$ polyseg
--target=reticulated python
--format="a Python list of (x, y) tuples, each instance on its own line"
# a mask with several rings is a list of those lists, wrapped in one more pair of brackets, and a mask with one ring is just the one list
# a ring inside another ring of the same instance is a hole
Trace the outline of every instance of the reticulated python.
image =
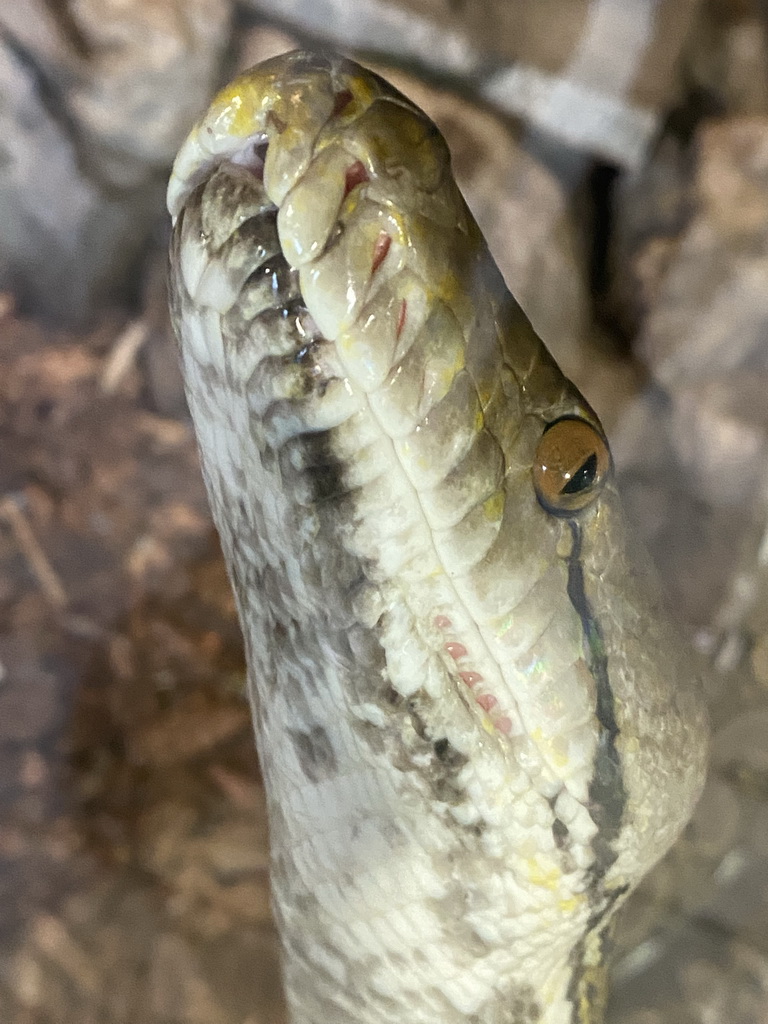
[(610, 917), (631, 889), (673, 842), (691, 812), (703, 779), (706, 729), (697, 679), (660, 606), (655, 580), (622, 515), (605, 438), (594, 412), (559, 371), (504, 284), (454, 183), (445, 142), (427, 117), (380, 78), (341, 58), (295, 52), (256, 67), (220, 93), (179, 152), (170, 185), (172, 311), (210, 499), (237, 598), (249, 663), (250, 690), (269, 803), (274, 909), (283, 944), (287, 998), (296, 1024), (585, 1024), (602, 1018), (604, 943)]

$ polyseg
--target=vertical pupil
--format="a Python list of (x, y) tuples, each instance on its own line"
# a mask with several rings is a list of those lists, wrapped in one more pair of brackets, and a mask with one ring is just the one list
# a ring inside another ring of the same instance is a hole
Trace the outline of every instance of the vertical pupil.
[(576, 494), (586, 489), (594, 482), (597, 470), (597, 453), (593, 452), (580, 467), (571, 477), (569, 481), (561, 488), (560, 494)]

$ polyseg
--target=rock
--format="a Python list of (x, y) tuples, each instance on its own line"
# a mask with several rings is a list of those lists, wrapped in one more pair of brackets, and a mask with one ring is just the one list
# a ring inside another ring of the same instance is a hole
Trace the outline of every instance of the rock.
[[(509, 67), (494, 72), (481, 88), (482, 95), (565, 144), (592, 152), (605, 160), (631, 167), (640, 165), (666, 111), (675, 103), (680, 93), (679, 58), (698, 1), (621, 4), (583, 0), (549, 3), (548, 17), (542, 17), (539, 4), (531, 0), (516, 5), (517, 18), (504, 17), (502, 0), (495, 0), (496, 18), (480, 19), (478, 6), (474, 7), (488, 51), (503, 58)], [(556, 34), (550, 30), (553, 23), (559, 25)], [(494, 31), (500, 25), (507, 30)]]
[(260, 25), (247, 29), (238, 36), (237, 43), (236, 73), (240, 73), (263, 61), (294, 49), (300, 48), (301, 44), (297, 38), (270, 25)]
[(746, 1024), (762, 1024), (768, 992), (768, 959), (762, 951), (726, 933), (707, 931), (691, 924), (659, 934), (621, 971), (622, 986), (615, 992), (608, 1011), (607, 1024)]
[[(661, 501), (655, 518), (665, 523), (657, 536), (647, 536), (665, 577), (675, 589), (677, 605), (699, 623), (712, 619), (740, 559), (744, 537), (763, 528), (768, 480), (768, 353), (765, 344), (768, 308), (768, 117), (736, 117), (702, 123), (689, 150), (668, 138), (649, 167), (623, 184), (618, 192), (619, 235), (628, 274), (618, 281), (627, 323), (640, 324), (635, 346), (657, 390), (639, 399), (639, 407), (614, 438), (614, 451), (629, 487), (630, 509), (635, 494)], [(652, 465), (648, 456), (653, 450), (659, 457)]]
[(625, 180), (617, 191), (618, 243), (629, 272), (618, 279), (626, 320), (651, 381), (647, 392), (636, 400), (614, 444), (625, 500), (649, 542), (681, 617), (700, 626), (698, 641), (714, 663), (706, 685), (712, 701), (713, 732), (711, 773), (704, 796), (684, 839), (637, 896), (652, 904), (678, 907), (678, 926), (658, 929), (620, 963), (613, 1021), (756, 1024), (764, 1014), (768, 968), (759, 940), (768, 926), (768, 781), (765, 653), (768, 634), (768, 511), (768, 357), (764, 343), (768, 321), (768, 117), (738, 115), (700, 122), (688, 146), (684, 137), (667, 136), (648, 167)]
[(450, 74), (469, 77), (482, 65), (482, 52), (474, 46), (452, 4), (448, 1), (427, 4), (394, 2), (390, 0), (358, 0), (352, 17), (347, 0), (315, 0), (310, 4), (300, 0), (244, 0), (248, 7), (271, 23), (277, 22), (290, 31), (295, 31), (303, 38), (313, 36), (350, 54), (355, 50), (381, 54), (395, 54), (406, 64), (420, 64), (424, 67)]
[(303, 34), (314, 35), (343, 49), (395, 55), (404, 62), (433, 73), (455, 76), (487, 100), (527, 121), (531, 126), (554, 136), (558, 141), (623, 164), (637, 165), (663, 114), (673, 104), (679, 87), (678, 60), (698, 0), (662, 0), (658, 3), (617, 4), (606, 0), (549, 0), (543, 12), (539, 0), (520, 0), (511, 6), (504, 0), (461, 5), (449, 0), (360, 0), (351, 19), (347, 0), (247, 0), (252, 9)]
[(161, 197), (159, 181), (129, 202), (124, 198), (105, 195), (96, 184), (81, 175), (77, 151), (66, 127), (53, 116), (41, 97), (35, 75), (14, 50), (0, 42), (0, 161), (4, 170), (3, 188), (0, 192), (0, 218), (4, 226), (0, 239), (0, 286), (15, 292), (21, 307), (62, 323), (87, 320), (95, 306), (125, 291), (127, 272), (138, 256)]
[(124, 299), (135, 286), (130, 279), (162, 212), (166, 173), (176, 149), (215, 85), (221, 58), (228, 40), (230, 3), (226, 0), (162, 3), (150, 0), (108, 4), (75, 0), (64, 11), (40, 0), (23, 0), (0, 13), (0, 159), (5, 172), (0, 197), (0, 286), (17, 294), (21, 309), (66, 325), (88, 322), (97, 308)]
[(67, 109), (74, 121), (82, 152), (87, 155), (90, 175), (120, 189), (140, 187), (152, 173), (165, 174), (189, 128), (206, 105), (217, 82), (220, 62), (229, 37), (231, 3), (223, 0), (69, 0), (69, 15), (89, 55), (88, 75), (82, 76), (65, 94)]
[(704, 124), (696, 137), (696, 165), (687, 206), (691, 213), (651, 292), (656, 295), (636, 344), (653, 377), (671, 397), (670, 439), (681, 466), (686, 470), (696, 493), (711, 504), (742, 507), (753, 498), (768, 475), (768, 406), (763, 399), (768, 387), (768, 352), (764, 343), (768, 319), (768, 217), (768, 118), (735, 118), (726, 122)]
[(710, 109), (736, 114), (763, 114), (768, 112), (768, 39), (766, 35), (765, 11), (760, 11), (760, 4), (741, 0), (708, 0), (700, 8), (685, 55), (685, 72)]

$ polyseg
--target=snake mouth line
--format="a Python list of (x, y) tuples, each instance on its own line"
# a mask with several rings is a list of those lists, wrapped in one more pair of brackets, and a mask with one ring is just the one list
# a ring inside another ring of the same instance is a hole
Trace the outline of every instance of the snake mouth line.
[[(285, 341), (279, 369), (289, 383), (279, 388), (282, 399), (322, 401), (330, 387), (344, 384), (344, 374), (334, 342), (328, 340), (319, 329), (300, 286), (298, 271), (290, 265), (277, 231), (278, 205), (258, 198), (257, 231), (252, 229), (253, 218), (239, 222), (232, 236), (213, 254), (214, 259), (234, 257), (231, 267), (225, 267), (223, 278), (230, 278), (229, 298), (239, 284), (242, 294), (260, 288), (268, 293), (262, 317), (280, 318)], [(516, 705), (509, 705), (508, 687), (496, 684), (474, 657), (480, 637), (467, 638), (467, 633), (455, 619), (454, 608), (436, 602), (423, 628), (423, 641), (437, 649), (465, 704), (474, 705), (480, 725), (505, 741), (527, 732)], [(304, 434), (304, 453), (293, 453), (301, 462), (303, 503), (346, 502), (359, 483), (354, 467), (334, 450), (332, 432), (325, 431)], [(246, 173), (252, 192), (265, 196), (263, 178), (269, 143), (261, 134), (219, 164), (216, 174), (230, 175), (236, 184)], [(244, 201), (242, 187), (229, 196), (224, 188), (211, 189), (220, 207), (216, 219), (233, 224), (239, 213), (227, 207)], [(603, 852), (596, 848), (595, 879), (602, 877), (616, 858), (611, 846), (621, 822), (607, 823), (611, 836), (606, 838)], [(381, 233), (372, 248), (369, 275), (373, 280), (389, 254), (390, 239)], [(368, 180), (360, 161), (349, 163), (345, 179), (343, 199)], [(571, 602), (579, 615), (585, 635), (596, 630), (585, 599), (572, 586)], [(590, 802), (599, 810), (610, 803), (610, 787), (602, 789), (591, 779)], [(596, 772), (615, 755), (615, 744), (608, 744), (606, 756), (596, 755)], [(255, 266), (249, 266), (245, 255), (240, 241), (260, 255)], [(607, 672), (596, 678), (599, 701), (607, 686)], [(399, 312), (397, 334), (401, 332), (406, 314), (404, 302)], [(247, 348), (249, 341), (246, 331), (239, 340), (240, 349)], [(577, 558), (570, 561), (569, 573), (573, 581)], [(590, 670), (601, 663), (593, 658)], [(207, 273), (201, 277), (205, 291)]]
[[(287, 346), (280, 360), (295, 370), (290, 386), (282, 391), (284, 398), (322, 400), (330, 386), (344, 383), (344, 374), (334, 343), (322, 334), (311, 312), (300, 285), (298, 272), (289, 262), (277, 231), (278, 205), (259, 198), (258, 231), (250, 230), (251, 220), (242, 220), (215, 258), (229, 246), (238, 254), (233, 267), (223, 274), (234, 282), (229, 295), (239, 283), (245, 292), (257, 286), (267, 289), (269, 302), (261, 314), (282, 318)], [(580, 565), (581, 544), (577, 520), (572, 518), (573, 552), (568, 564), (568, 594), (582, 624), (587, 664), (597, 688), (597, 715), (601, 731), (589, 788), (590, 812), (600, 828), (594, 847), (593, 888), (597, 887), (617, 856), (612, 846), (620, 831), (625, 796), (615, 741), (617, 733), (605, 656), (601, 654), (600, 632), (586, 599)], [(525, 731), (516, 708), (507, 707), (506, 688), (495, 685), (473, 658), (473, 643), (465, 638), (465, 631), (454, 625), (452, 610), (435, 604), (424, 639), (440, 648), (448, 671), (456, 680), (465, 703), (474, 704), (485, 728), (507, 739)], [(333, 450), (331, 433), (320, 431), (306, 445), (314, 448), (312, 455), (303, 454), (303, 501), (319, 503), (344, 500), (357, 486), (355, 470)], [(263, 179), (269, 144), (265, 134), (258, 134), (219, 164), (217, 174), (248, 175), (253, 192), (265, 195)], [(391, 237), (381, 231), (373, 244), (368, 275), (373, 281), (389, 255)], [(342, 204), (352, 191), (368, 182), (368, 177), (362, 162), (350, 160), (344, 178)], [(217, 219), (234, 224), (239, 214), (226, 206), (243, 201), (242, 189), (229, 198), (221, 188), (216, 193), (220, 208)], [(255, 266), (248, 266), (234, 239), (249, 243), (262, 258)], [(396, 335), (400, 337), (408, 311), (404, 299), (399, 311)], [(334, 233), (326, 240), (326, 248), (334, 247)]]

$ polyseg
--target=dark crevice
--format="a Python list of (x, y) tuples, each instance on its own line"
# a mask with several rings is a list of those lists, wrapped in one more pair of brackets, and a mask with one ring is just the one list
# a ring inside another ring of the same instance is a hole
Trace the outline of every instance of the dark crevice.
[(586, 179), (591, 211), (591, 235), (592, 241), (588, 265), (588, 278), (590, 290), (598, 304), (605, 298), (610, 282), (610, 249), (614, 225), (613, 203), (615, 186), (619, 177), (619, 168), (613, 164), (595, 164)]
[(691, 85), (685, 94), (684, 101), (670, 111), (664, 124), (660, 137), (671, 135), (680, 140), (684, 145), (688, 145), (692, 140), (698, 127), (703, 121), (724, 116), (727, 111), (721, 100), (713, 93), (700, 85)]
[(601, 329), (597, 335), (598, 343), (608, 348), (614, 357), (630, 357), (631, 336), (626, 329), (614, 292), (614, 255), (616, 227), (615, 203), (617, 186), (622, 179), (621, 169), (613, 164), (596, 162), (586, 176), (585, 189), (587, 216), (585, 227), (587, 239), (587, 278), (595, 322)]

